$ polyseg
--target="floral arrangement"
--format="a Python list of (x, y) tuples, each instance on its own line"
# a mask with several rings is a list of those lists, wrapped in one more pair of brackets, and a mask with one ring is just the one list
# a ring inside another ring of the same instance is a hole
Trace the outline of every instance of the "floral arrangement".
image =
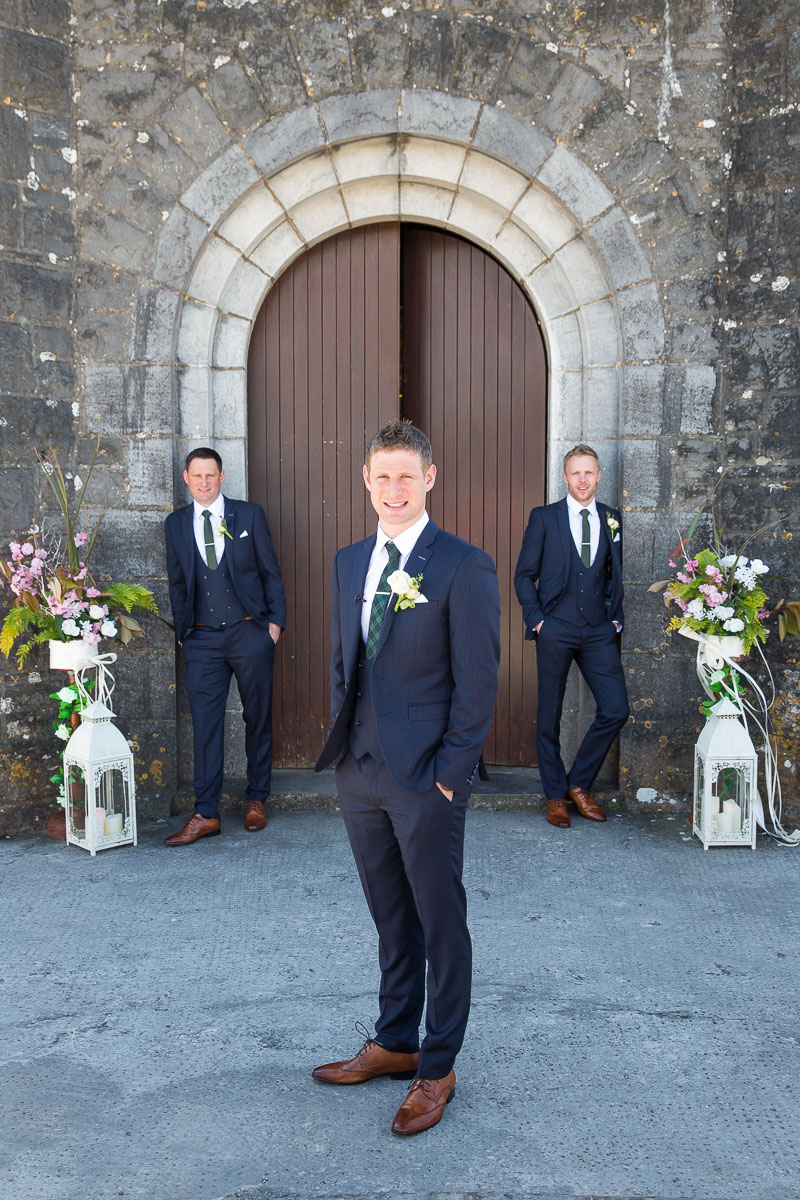
[[(648, 590), (652, 592), (664, 591), (664, 604), (680, 610), (669, 619), (667, 631), (686, 628), (698, 633), (719, 637), (733, 636), (741, 638), (743, 653), (747, 654), (755, 642), (764, 643), (769, 633), (763, 621), (777, 615), (780, 640), (788, 633), (797, 633), (800, 614), (800, 601), (782, 601), (771, 612), (767, 607), (767, 595), (759, 581), (770, 569), (760, 558), (747, 558), (743, 552), (768, 526), (758, 530), (747, 539), (738, 551), (729, 553), (722, 543), (725, 522), (719, 527), (714, 509), (715, 488), (694, 518), (686, 536), (669, 556), (669, 567), (676, 572), (674, 577), (656, 582)], [(707, 505), (711, 520), (713, 545), (693, 554), (688, 547)]]
[(767, 596), (758, 581), (770, 569), (761, 559), (751, 559), (735, 553), (721, 556), (713, 549), (704, 549), (691, 558), (686, 550), (669, 559), (669, 566), (676, 570), (676, 576), (669, 584), (664, 595), (665, 604), (677, 607), (681, 614), (673, 616), (668, 625), (668, 631), (685, 625), (696, 632), (719, 636), (733, 635), (741, 638), (745, 654), (755, 641), (765, 642), (768, 633), (762, 621), (770, 615), (766, 607)]
[(0, 627), (0, 649), (8, 658), (17, 639), (26, 634), (31, 635), (17, 647), (16, 656), (20, 667), (34, 646), (50, 640), (69, 641), (77, 638), (96, 645), (103, 638), (119, 637), (123, 644), (144, 634), (141, 627), (129, 614), (135, 607), (159, 614), (152, 592), (139, 585), (112, 582), (99, 588), (89, 570), (91, 555), (104, 511), (91, 531), (77, 528), (86, 491), (97, 456), (97, 448), (85, 482), (75, 479), (75, 488), (81, 488), (74, 508), (70, 508), (67, 480), (52, 449), (47, 457), (37, 452), (37, 457), (54, 493), (66, 527), (65, 537), (61, 538), (34, 525), (23, 541), (12, 540), (9, 544), (10, 559), (0, 561), (0, 583), (4, 579), (15, 598)]

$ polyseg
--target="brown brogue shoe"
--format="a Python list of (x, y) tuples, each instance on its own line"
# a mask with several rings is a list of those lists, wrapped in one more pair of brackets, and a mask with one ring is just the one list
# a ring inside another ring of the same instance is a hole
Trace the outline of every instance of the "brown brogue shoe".
[(547, 799), (547, 821), (551, 824), (558, 827), (569, 827), (571, 823), (565, 799)]
[(260, 801), (248, 800), (244, 820), (244, 826), (247, 831), (257, 831), (263, 829), (267, 822), (267, 818), (264, 804)]
[(217, 836), (220, 832), (220, 820), (216, 818), (207, 818), (196, 812), (181, 831), (166, 838), (164, 844), (168, 846), (180, 846), (192, 844), (201, 838)]
[(410, 1136), (424, 1131), (441, 1121), (445, 1106), (454, 1098), (456, 1077), (452, 1069), (447, 1076), (438, 1080), (415, 1079), (396, 1114), (391, 1127), (393, 1133), (400, 1136)]
[(602, 822), (607, 819), (606, 814), (593, 798), (585, 789), (578, 787), (568, 788), (567, 794), (569, 798), (575, 805), (580, 815), (587, 819)]
[(358, 1084), (379, 1076), (388, 1075), (394, 1079), (411, 1079), (415, 1075), (419, 1059), (419, 1053), (401, 1053), (387, 1050), (372, 1039), (367, 1030), (358, 1022), (355, 1027), (366, 1039), (361, 1049), (353, 1058), (318, 1066), (312, 1072), (313, 1078), (321, 1082), (341, 1085)]

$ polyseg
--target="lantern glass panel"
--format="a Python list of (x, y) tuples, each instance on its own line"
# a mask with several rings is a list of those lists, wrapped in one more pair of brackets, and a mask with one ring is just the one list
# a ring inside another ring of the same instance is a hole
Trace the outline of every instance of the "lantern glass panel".
[[(105, 830), (107, 834), (121, 834), (129, 829), (130, 817), (130, 788), (127, 774), (117, 767), (103, 769), (97, 773), (95, 784), (96, 800), (99, 807), (105, 810), (106, 816)], [(116, 828), (119, 823), (119, 815), (122, 819), (120, 828)]]
[(714, 798), (719, 802), (716, 807), (718, 811), (721, 803), (725, 801), (735, 801), (741, 808), (745, 794), (745, 780), (743, 766), (725, 766), (720, 771), (714, 784), (713, 791)]
[(82, 840), (86, 837), (86, 783), (83, 770), (74, 764), (70, 764), (67, 770), (65, 781), (67, 808), (67, 818), (70, 831), (75, 838)]

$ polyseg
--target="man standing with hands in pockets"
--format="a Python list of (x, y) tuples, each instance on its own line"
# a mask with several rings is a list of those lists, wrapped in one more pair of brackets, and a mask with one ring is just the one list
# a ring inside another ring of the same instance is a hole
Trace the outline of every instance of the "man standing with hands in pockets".
[[(515, 587), (523, 612), (526, 639), (537, 641), (538, 695), (537, 745), (539, 770), (547, 802), (547, 821), (557, 827), (570, 827), (567, 799), (571, 800), (582, 817), (602, 823), (607, 816), (589, 792), (605, 757), (630, 713), (618, 642), (623, 620), (621, 512), (595, 500), (601, 473), (596, 452), (589, 445), (579, 444), (565, 454), (562, 474), (568, 493), (565, 499), (532, 509), (515, 572)], [(575, 660), (597, 703), (596, 715), (567, 774), (560, 750), (560, 724), (568, 673)]]
[[(414, 1135), (438, 1123), (455, 1090), (454, 1061), (463, 1041), (470, 1006), (471, 949), (462, 876), (464, 827), (468, 799), (494, 708), (500, 650), (498, 585), (494, 564), (485, 552), (440, 529), (425, 512), (426, 496), (437, 479), (429, 439), (407, 421), (393, 421), (376, 434), (367, 448), (364, 481), (379, 519), (377, 534), (339, 551), (334, 562), (331, 671), (332, 727), (316, 766), (318, 771), (335, 762), (340, 806), (369, 908), (379, 934), (380, 1010), (375, 1033), (354, 1057), (315, 1068), (314, 1078), (330, 1084), (358, 1084), (381, 1075), (414, 1079), (391, 1125), (395, 1135)], [(426, 1034), (420, 1049), (419, 1028), (426, 997), (427, 966)]]

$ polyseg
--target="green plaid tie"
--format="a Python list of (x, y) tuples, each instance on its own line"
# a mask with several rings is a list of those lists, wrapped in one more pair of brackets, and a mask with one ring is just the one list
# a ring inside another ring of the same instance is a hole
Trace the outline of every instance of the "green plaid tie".
[(385, 544), (389, 559), (381, 575), (371, 606), (368, 630), (366, 657), (371, 658), (375, 654), (380, 636), (382, 624), (391, 593), (387, 582), (390, 575), (399, 568), (400, 556), (400, 551), (393, 542), (389, 541)]
[(204, 519), (204, 543), (206, 551), (208, 569), (216, 569), (218, 565), (216, 553), (214, 537), (211, 524), (211, 511), (207, 509), (202, 512)]
[(588, 509), (583, 507), (582, 512), (582, 537), (581, 554), (582, 564), (587, 567), (591, 565), (591, 540)]

